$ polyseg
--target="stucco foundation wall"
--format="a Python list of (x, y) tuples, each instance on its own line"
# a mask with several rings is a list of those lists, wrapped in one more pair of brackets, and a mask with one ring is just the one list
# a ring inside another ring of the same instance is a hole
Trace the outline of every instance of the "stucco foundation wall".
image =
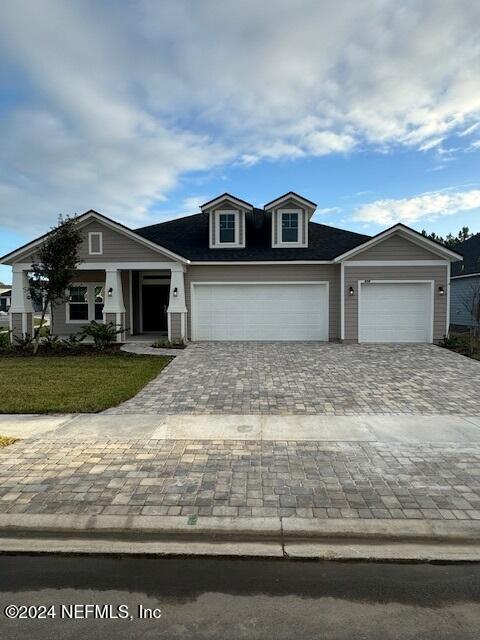
[[(447, 305), (447, 295), (439, 296), (437, 287), (442, 286), (447, 292), (447, 264), (436, 266), (406, 266), (384, 267), (386, 266), (350, 267), (345, 263), (344, 281), (345, 307), (345, 340), (356, 342), (358, 338), (358, 280), (434, 280), (434, 317), (433, 336), (434, 342), (440, 341), (446, 333)], [(351, 285), (355, 291), (354, 295), (350, 296), (348, 292)]]
[(339, 338), (339, 303), (340, 265), (302, 265), (298, 264), (286, 265), (280, 264), (278, 265), (204, 265), (187, 267), (185, 276), (186, 304), (188, 312), (187, 319), (187, 335), (191, 340), (191, 290), (193, 282), (250, 282), (315, 281), (329, 281), (329, 340), (335, 340)]

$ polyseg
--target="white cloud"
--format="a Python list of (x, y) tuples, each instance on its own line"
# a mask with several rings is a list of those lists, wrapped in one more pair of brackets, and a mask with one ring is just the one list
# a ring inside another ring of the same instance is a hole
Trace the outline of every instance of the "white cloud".
[(123, 3), (95, 0), (72, 3), (56, 0), (3, 0), (0, 33), (0, 80), (18, 78), (0, 121), (0, 171), (3, 187), (0, 193), (0, 224), (17, 229), (28, 223), (32, 234), (52, 221), (52, 211), (77, 212), (92, 206), (128, 223), (148, 224), (150, 207), (167, 196), (183, 177), (234, 162), (254, 164), (263, 159), (274, 161), (338, 153), (354, 153), (369, 144), (385, 151), (399, 144), (418, 149), (440, 148), (441, 140), (455, 132), (473, 132), (480, 119), (478, 29), (480, 5), (469, 0), (448, 3), (386, 0), (322, 0), (244, 0), (236, 4), (219, 0), (160, 2), (151, 0)]
[(480, 208), (480, 189), (474, 189), (467, 191), (440, 191), (424, 193), (410, 198), (398, 199), (384, 199), (362, 205), (355, 210), (353, 216), (354, 220), (384, 225), (389, 225), (399, 222), (411, 224), (423, 219), (433, 219), (442, 216), (451, 215), (461, 211), (466, 211)]

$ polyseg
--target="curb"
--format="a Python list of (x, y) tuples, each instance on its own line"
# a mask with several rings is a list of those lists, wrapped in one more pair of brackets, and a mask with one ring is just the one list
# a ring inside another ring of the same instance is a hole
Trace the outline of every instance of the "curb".
[(319, 520), (274, 517), (264, 518), (203, 517), (197, 519), (175, 516), (90, 516), (31, 514), (1, 514), (0, 519), (0, 553), (65, 553), (141, 555), (179, 555), (242, 556), (271, 558), (349, 560), (402, 561), (480, 561), (480, 521), (356, 520)]

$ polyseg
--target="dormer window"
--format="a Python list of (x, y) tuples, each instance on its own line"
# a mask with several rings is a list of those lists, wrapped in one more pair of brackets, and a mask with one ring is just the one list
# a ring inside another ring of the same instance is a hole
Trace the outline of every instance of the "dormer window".
[(314, 203), (293, 192), (289, 192), (264, 206), (265, 212), (269, 213), (271, 217), (271, 228), (272, 248), (299, 248), (308, 247), (308, 236), (309, 222), (316, 208)]
[(237, 244), (238, 226), (237, 222), (238, 216), (238, 211), (222, 211), (218, 213), (218, 236), (220, 244)]
[(246, 237), (246, 216), (253, 211), (253, 206), (248, 203), (229, 194), (225, 193), (201, 206), (201, 211), (209, 217), (209, 247), (212, 249), (240, 249), (245, 247)]
[(299, 218), (300, 212), (296, 211), (282, 211), (280, 215), (281, 215), (281, 235), (282, 243), (298, 243), (299, 231)]

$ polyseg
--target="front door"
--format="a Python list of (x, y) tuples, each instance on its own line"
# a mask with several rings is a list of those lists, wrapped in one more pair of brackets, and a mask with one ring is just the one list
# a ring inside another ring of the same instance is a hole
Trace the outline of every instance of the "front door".
[(143, 325), (143, 332), (167, 332), (168, 328), (167, 315), (167, 310), (169, 302), (169, 285), (159, 284), (142, 285), (142, 303)]

